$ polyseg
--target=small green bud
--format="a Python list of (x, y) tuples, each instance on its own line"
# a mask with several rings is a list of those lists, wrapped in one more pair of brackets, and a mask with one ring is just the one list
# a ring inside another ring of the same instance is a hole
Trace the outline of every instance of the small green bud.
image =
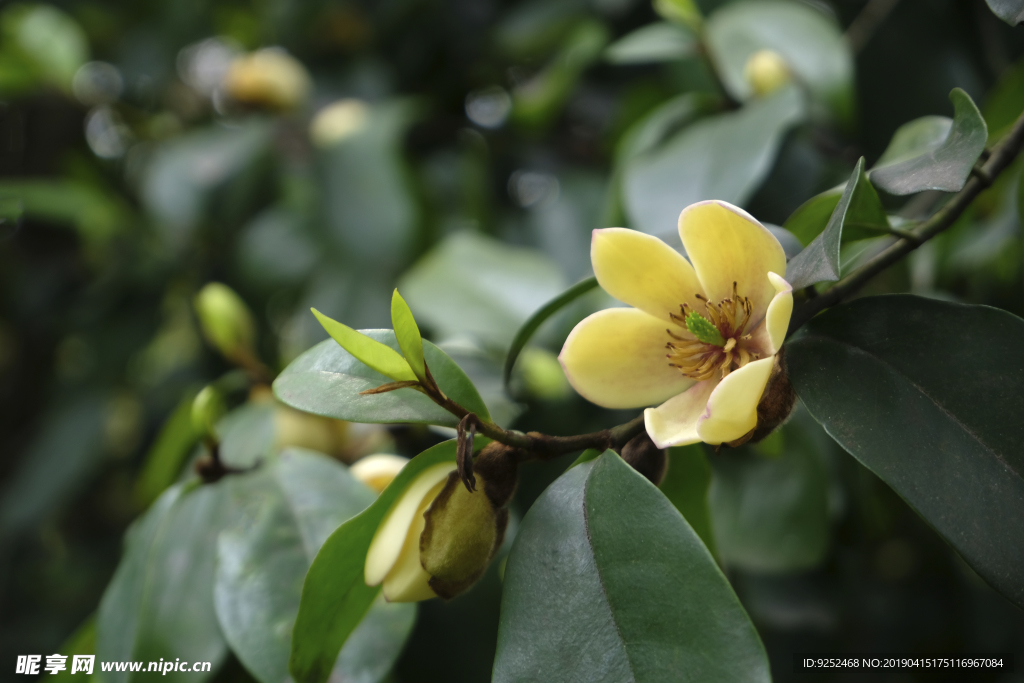
[(725, 340), (721, 333), (715, 325), (695, 311), (691, 311), (685, 320), (686, 327), (701, 342), (718, 346), (725, 346)]
[(210, 344), (228, 359), (236, 362), (240, 359), (254, 357), (255, 333), (255, 326), (252, 315), (245, 303), (234, 290), (221, 283), (214, 282), (206, 285), (195, 297), (194, 304), (204, 335)]
[(216, 439), (215, 426), (226, 412), (226, 406), (222, 394), (212, 385), (207, 385), (197, 395), (193, 401), (191, 414), (193, 427), (202, 437)]
[(558, 360), (557, 355), (545, 349), (534, 347), (527, 347), (520, 356), (520, 371), (526, 390), (530, 395), (547, 400), (557, 400), (565, 398), (570, 394), (571, 389), (564, 372)]

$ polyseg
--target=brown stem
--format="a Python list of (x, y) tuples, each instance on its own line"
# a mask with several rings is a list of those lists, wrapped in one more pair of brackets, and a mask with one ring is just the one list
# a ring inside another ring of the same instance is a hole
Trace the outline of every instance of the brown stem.
[(1024, 113), (1021, 114), (1010, 131), (994, 149), (983, 166), (973, 173), (964, 187), (943, 207), (905, 238), (900, 238), (853, 273), (816, 298), (806, 301), (793, 312), (788, 332), (788, 337), (821, 311), (838, 303), (857, 291), (874, 277), (921, 245), (950, 227), (977, 197), (1003, 171), (1013, 162), (1024, 146)]

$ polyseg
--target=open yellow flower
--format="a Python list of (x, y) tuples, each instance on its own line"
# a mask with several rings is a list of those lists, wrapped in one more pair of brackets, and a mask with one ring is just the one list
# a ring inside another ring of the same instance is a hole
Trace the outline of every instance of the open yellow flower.
[(703, 441), (714, 445), (744, 440), (757, 427), (757, 408), (771, 375), (787, 330), (793, 306), (791, 286), (785, 281), (786, 256), (775, 236), (743, 210), (722, 201), (704, 201), (685, 208), (679, 217), (679, 233), (691, 263), (659, 239), (636, 231), (617, 228), (594, 230), (591, 253), (594, 273), (607, 293), (636, 308), (613, 308), (595, 313), (578, 324), (568, 337), (559, 357), (571, 385), (586, 399), (607, 408), (633, 408), (661, 404), (645, 411), (646, 430), (659, 449)]

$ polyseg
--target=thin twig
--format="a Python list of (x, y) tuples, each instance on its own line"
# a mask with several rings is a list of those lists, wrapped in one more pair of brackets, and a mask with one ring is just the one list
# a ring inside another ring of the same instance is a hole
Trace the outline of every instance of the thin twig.
[(1024, 113), (1016, 121), (1011, 130), (995, 148), (978, 173), (972, 174), (965, 186), (942, 208), (912, 233), (917, 239), (900, 238), (853, 273), (816, 298), (807, 301), (794, 311), (790, 323), (789, 336), (821, 311), (838, 303), (857, 291), (878, 274), (924, 243), (949, 228), (988, 185), (993, 180), (1013, 162), (1024, 146)]
[(875, 34), (880, 26), (896, 6), (900, 0), (870, 0), (849, 26), (845, 35), (851, 51), (855, 54), (861, 51)]

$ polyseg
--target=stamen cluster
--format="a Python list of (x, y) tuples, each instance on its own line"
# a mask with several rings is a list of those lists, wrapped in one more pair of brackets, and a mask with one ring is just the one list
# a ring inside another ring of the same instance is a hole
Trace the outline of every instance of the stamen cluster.
[[(750, 321), (753, 308), (749, 298), (738, 296), (737, 282), (733, 282), (733, 295), (713, 304), (698, 292), (694, 297), (703, 302), (707, 318), (695, 311), (686, 303), (680, 305), (681, 314), (669, 313), (671, 319), (685, 329), (687, 333), (682, 334), (666, 329), (672, 341), (667, 342), (669, 365), (677, 369), (683, 374), (697, 381), (709, 380), (719, 371), (723, 378), (731, 372), (758, 358), (759, 354), (746, 350), (744, 342), (751, 340), (751, 334), (743, 334)], [(699, 332), (693, 322), (703, 322), (702, 328), (709, 323), (719, 332), (722, 343)]]

